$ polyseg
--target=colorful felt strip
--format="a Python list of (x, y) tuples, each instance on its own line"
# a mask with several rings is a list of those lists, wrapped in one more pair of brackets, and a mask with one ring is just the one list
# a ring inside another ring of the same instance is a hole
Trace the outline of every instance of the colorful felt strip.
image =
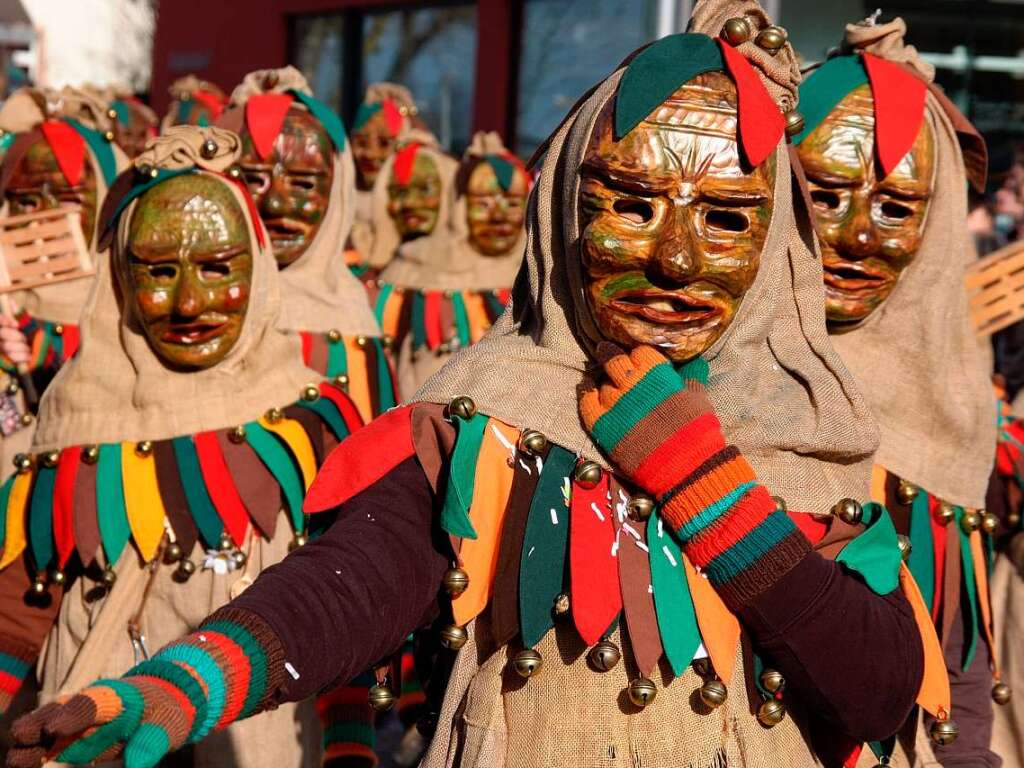
[(304, 491), (304, 483), (299, 470), (286, 448), (272, 433), (265, 429), (262, 423), (250, 422), (245, 425), (247, 442), (274, 476), (283, 492), (294, 528), (298, 533), (305, 529), (301, 511)]
[(455, 332), (461, 347), (468, 347), (471, 343), (471, 336), (469, 320), (463, 296), (461, 292), (454, 292), (450, 299), (454, 316)]
[(56, 471), (55, 467), (41, 466), (37, 470), (30, 503), (29, 516), (29, 539), (32, 557), (37, 571), (44, 571), (50, 566), (54, 553), (53, 526), (53, 499)]
[(312, 483), (317, 473), (317, 463), (313, 446), (309, 435), (298, 421), (286, 417), (273, 422), (263, 417), (259, 420), (262, 427), (278, 436), (289, 450), (301, 473), (303, 495)]
[(117, 163), (109, 140), (98, 131), (87, 127), (79, 121), (73, 118), (66, 118), (67, 122), (84, 140), (100, 168), (104, 181), (108, 188), (114, 181), (117, 175)]
[(476, 540), (477, 535), (470, 520), (469, 512), (473, 499), (475, 476), (488, 419), (485, 415), (478, 413), (468, 420), (454, 419), (457, 436), (447, 475), (447, 485), (440, 520), (441, 528), (451, 535)]
[(962, 507), (955, 507), (955, 519), (951, 524), (955, 524), (959, 532), (960, 542), (960, 552), (962, 560), (962, 593), (966, 598), (966, 602), (961, 604), (961, 616), (963, 623), (964, 648), (963, 649), (962, 668), (964, 672), (968, 670), (975, 658), (977, 647), (979, 610), (976, 583), (973, 575), (975, 565), (968, 535), (960, 524), (965, 511)]
[(164, 522), (166, 515), (157, 479), (155, 461), (151, 451), (147, 453), (137, 450), (135, 443), (123, 443), (121, 453), (122, 473), (126, 514), (131, 534), (143, 560), (147, 562), (155, 557), (165, 531)]
[(935, 564), (935, 550), (933, 538), (929, 495), (921, 488), (911, 504), (909, 534), (911, 545), (911, 550), (908, 560), (908, 566), (920, 590), (925, 603), (930, 612), (935, 604), (935, 587), (936, 583)]
[(737, 618), (727, 608), (708, 578), (698, 573), (688, 559), (684, 555), (684, 568), (691, 597), (693, 601), (702, 640), (717, 674), (727, 686), (730, 681), (740, 639), (740, 626)]
[(203, 432), (194, 435), (193, 440), (201, 472), (212, 503), (223, 524), (224, 528), (236, 546), (243, 546), (248, 529), (249, 514), (247, 510), (214, 432)]
[(101, 512), (98, 516), (99, 527), (103, 549), (109, 566), (117, 562), (131, 534), (126, 512), (122, 473), (121, 444), (100, 444), (99, 449), (96, 483), (97, 507)]
[(622, 608), (619, 580), (616, 533), (612, 519), (607, 472), (602, 474), (601, 481), (589, 488), (578, 483), (573, 483), (570, 510), (570, 578), (572, 615), (577, 631), (588, 646), (596, 643)]
[(921, 707), (935, 717), (942, 711), (947, 713), (951, 711), (951, 698), (950, 685), (941, 644), (936, 633), (928, 608), (913, 576), (906, 566), (900, 568), (899, 576), (901, 588), (911, 605), (924, 647), (924, 673), (916, 700)]
[(63, 175), (69, 186), (75, 187), (79, 185), (83, 171), (86, 157), (86, 147), (84, 137), (65, 120), (46, 120), (39, 125), (43, 135), (52, 152)]
[(6, 479), (0, 487), (0, 553), (2, 553), (7, 535), (7, 519), (8, 507), (11, 491), (14, 481), (13, 475)]
[(204, 482), (198, 456), (192, 438), (187, 435), (172, 440), (179, 476), (192, 517), (205, 544), (212, 549), (218, 547), (224, 528), (221, 520), (217, 513)]
[(7, 567), (21, 555), (27, 545), (26, 524), (26, 511), (32, 483), (31, 473), (19, 473), (9, 480), (11, 484), (6, 511), (4, 546), (3, 555), (0, 561), (0, 569)]
[(328, 338), (328, 351), (327, 374), (328, 378), (334, 378), (340, 375), (348, 373), (347, 355), (346, 346), (339, 337), (337, 340)]
[(289, 93), (302, 103), (317, 120), (326, 131), (338, 153), (344, 152), (346, 144), (346, 130), (341, 118), (323, 102), (309, 94), (295, 90), (290, 90)]
[(899, 573), (902, 557), (898, 545), (896, 532), (888, 513), (882, 505), (872, 502), (863, 505), (863, 523), (867, 528), (844, 547), (835, 560), (859, 574), (866, 584), (877, 594), (883, 596), (895, 590), (899, 584)]
[(701, 642), (694, 605), (690, 593), (680, 546), (668, 529), (659, 515), (651, 515), (647, 524), (647, 538), (652, 585), (657, 616), (657, 625), (665, 655), (676, 675), (681, 676), (692, 661), (695, 653)]
[(865, 52), (861, 58), (870, 82), (874, 102), (876, 155), (884, 176), (888, 175), (911, 149), (919, 133), (924, 119), (925, 99), (928, 90), (926, 82), (898, 64)]
[(804, 129), (793, 137), (793, 143), (799, 145), (816, 129), (842, 99), (856, 88), (868, 84), (868, 77), (860, 55), (844, 55), (831, 58), (802, 80), (799, 90), (800, 111), (805, 120)]
[(370, 378), (365, 351), (358, 343), (356, 337), (344, 336), (342, 342), (346, 349), (348, 373), (349, 378), (348, 391), (349, 395), (357, 407), (364, 422), (371, 420), (374, 415), (372, 399), (369, 387)]
[(102, 540), (99, 527), (96, 485), (98, 472), (98, 464), (82, 462), (78, 469), (74, 488), (73, 517), (75, 546), (82, 564), (89, 565), (95, 561), (100, 551)]
[(64, 568), (75, 548), (74, 514), (75, 516), (74, 499), (75, 486), (81, 463), (81, 446), (74, 446), (61, 451), (57, 464), (54, 485), (53, 516), (54, 539), (56, 550), (56, 563), (58, 568)]
[(275, 141), (281, 132), (285, 117), (295, 97), (289, 93), (272, 93), (256, 93), (245, 101), (245, 114), (246, 128), (252, 140), (254, 148), (261, 159), (267, 159), (272, 152)]

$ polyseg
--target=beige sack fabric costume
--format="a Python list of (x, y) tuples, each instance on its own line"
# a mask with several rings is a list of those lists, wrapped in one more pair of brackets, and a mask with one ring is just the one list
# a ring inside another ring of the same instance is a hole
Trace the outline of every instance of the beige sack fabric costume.
[(214, 124), (223, 111), (227, 103), (227, 96), (220, 87), (213, 83), (201, 79), (192, 73), (174, 81), (168, 89), (171, 99), (167, 112), (161, 120), (160, 127), (161, 133), (166, 133), (169, 128), (176, 125), (194, 125), (202, 127)]

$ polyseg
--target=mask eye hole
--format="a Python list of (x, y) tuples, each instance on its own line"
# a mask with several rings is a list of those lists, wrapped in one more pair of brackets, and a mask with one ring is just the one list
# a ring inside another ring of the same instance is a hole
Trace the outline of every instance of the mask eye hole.
[(647, 201), (636, 199), (625, 199), (623, 200), (616, 200), (613, 205), (613, 209), (623, 218), (635, 224), (644, 224), (649, 222), (653, 218), (654, 212), (652, 205)]
[(901, 203), (893, 201), (884, 201), (881, 206), (881, 213), (887, 218), (899, 221), (907, 220), (913, 213), (911, 208)]
[(211, 280), (216, 280), (230, 275), (230, 265), (223, 263), (211, 263), (209, 264), (204, 264), (201, 269), (201, 275), (204, 279)]
[(835, 192), (827, 190), (816, 189), (811, 191), (810, 195), (813, 202), (817, 207), (828, 210), (835, 210), (839, 208), (840, 202), (839, 195)]
[(176, 267), (172, 265), (161, 264), (159, 265), (154, 265), (149, 268), (149, 272), (152, 277), (158, 279), (166, 280), (175, 278), (177, 274), (177, 271)]
[(749, 227), (749, 222), (746, 215), (737, 211), (725, 209), (710, 209), (705, 216), (705, 222), (708, 228), (728, 232), (738, 233), (747, 231)]

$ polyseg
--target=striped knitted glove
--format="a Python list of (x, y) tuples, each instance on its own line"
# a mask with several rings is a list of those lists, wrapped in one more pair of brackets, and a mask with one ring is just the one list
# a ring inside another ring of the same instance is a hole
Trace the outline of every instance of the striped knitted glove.
[(12, 728), (14, 744), (8, 755), (9, 768), (36, 768), (44, 759), (79, 764), (109, 761), (122, 754), (126, 768), (152, 768), (169, 752), (263, 709), (283, 676), (283, 655), (279, 644), (264, 623), (252, 614), (226, 609), (207, 620), (199, 631), (165, 647), (152, 658), (139, 664), (120, 680), (100, 680), (72, 697), (45, 706), (16, 721)]
[(719, 422), (706, 393), (707, 363), (698, 358), (677, 371), (659, 351), (643, 345), (626, 354), (608, 343), (598, 349), (608, 381), (599, 387), (586, 387), (580, 398), (581, 417), (595, 442), (621, 473), (657, 500), (662, 518), (671, 526), (691, 562), (706, 574), (726, 603), (735, 610), (769, 587), (810, 551), (810, 545), (786, 514), (776, 512), (774, 502), (766, 489), (757, 482), (752, 468), (735, 446), (727, 445)]

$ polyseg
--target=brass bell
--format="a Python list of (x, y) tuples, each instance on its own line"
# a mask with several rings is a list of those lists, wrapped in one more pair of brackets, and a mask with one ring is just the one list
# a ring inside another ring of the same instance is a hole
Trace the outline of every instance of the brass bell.
[(234, 548), (234, 545), (231, 536), (225, 532), (220, 535), (219, 544), (219, 549), (222, 551), (229, 551)]
[(788, 37), (786, 30), (780, 27), (772, 25), (760, 31), (755, 39), (755, 43), (763, 49), (774, 55), (786, 44)]
[(94, 464), (98, 461), (99, 453), (99, 449), (97, 445), (89, 445), (84, 448), (81, 455), (83, 461), (87, 464)]
[(153, 446), (152, 442), (148, 440), (137, 442), (135, 449), (136, 454), (141, 457), (147, 457), (151, 455), (153, 450)]
[(45, 453), (40, 457), (41, 463), (44, 467), (51, 468), (55, 467), (59, 459), (59, 451), (50, 451)]
[(771, 693), (775, 693), (781, 690), (785, 686), (785, 681), (784, 677), (780, 671), (773, 669), (767, 668), (762, 671), (760, 678), (760, 682), (764, 689)]
[(786, 513), (788, 510), (787, 504), (783, 498), (778, 496), (771, 496), (775, 504), (775, 512)]
[(574, 477), (577, 483), (582, 487), (586, 489), (592, 489), (600, 482), (603, 472), (602, 468), (596, 462), (585, 460), (577, 465), (574, 471)]
[(477, 412), (476, 406), (473, 400), (467, 396), (457, 396), (450, 401), (448, 408), (448, 413), (452, 416), (465, 420), (471, 419)]
[(910, 505), (915, 499), (919, 492), (919, 488), (915, 485), (905, 480), (900, 479), (896, 492), (897, 500), (904, 505)]
[(275, 424), (281, 421), (283, 417), (283, 413), (280, 408), (274, 407), (266, 411), (265, 416), (266, 420), (271, 424)]
[(757, 717), (760, 723), (768, 729), (777, 725), (784, 719), (786, 712), (786, 707), (781, 701), (771, 698), (763, 702), (760, 706), (757, 713)]
[(621, 658), (621, 652), (617, 645), (607, 640), (602, 640), (595, 645), (589, 653), (589, 660), (593, 667), (599, 671), (604, 672), (608, 671), (615, 667)]
[(64, 332), (64, 326), (61, 324), (55, 324), (53, 328), (53, 333), (58, 336), (62, 336)]
[(570, 599), (568, 595), (564, 593), (560, 593), (555, 599), (553, 605), (553, 613), (557, 616), (562, 616), (568, 614), (570, 607)]
[(452, 624), (444, 627), (440, 632), (440, 642), (447, 648), (451, 650), (457, 650), (463, 647), (468, 639), (468, 634), (464, 627)]
[(231, 165), (227, 170), (228, 176), (234, 180), (239, 180), (242, 176), (242, 171), (240, 167), (236, 165)]
[(939, 506), (936, 514), (937, 514), (939, 522), (943, 525), (947, 525), (955, 519), (955, 512), (952, 506), (948, 503), (942, 502)]
[(981, 517), (975, 510), (965, 510), (960, 521), (961, 528), (965, 533), (969, 534), (979, 529), (981, 522)]
[(178, 564), (178, 565), (171, 577), (178, 583), (185, 583), (194, 574), (196, 567), (194, 563), (188, 559), (182, 559)]
[(103, 571), (101, 579), (103, 584), (108, 588), (112, 587), (115, 583), (117, 579), (117, 576), (113, 569), (108, 565)]
[(1010, 528), (1015, 528), (1019, 525), (1021, 521), (1021, 517), (1020, 513), (1016, 512), (1012, 512), (1007, 515), (1007, 523)]
[(41, 596), (47, 593), (47, 584), (44, 576), (41, 574), (36, 576), (32, 584), (31, 589), (32, 594), (36, 596)]
[(703, 703), (711, 709), (715, 709), (722, 705), (727, 699), (728, 692), (726, 687), (719, 679), (709, 679), (704, 682), (699, 690), (699, 695)]
[(231, 559), (236, 568), (243, 568), (247, 560), (246, 554), (240, 549), (236, 549), (231, 554)]
[(56, 585), (61, 586), (66, 583), (66, 574), (62, 570), (58, 569), (54, 570), (50, 577), (50, 582)]
[(753, 35), (753, 29), (749, 21), (744, 17), (735, 17), (727, 20), (723, 27), (722, 33), (728, 43), (733, 46), (737, 46), (749, 40)]
[(992, 535), (999, 529), (999, 519), (995, 514), (986, 512), (982, 515), (981, 528), (987, 535)]
[(629, 501), (627, 506), (628, 514), (634, 519), (640, 521), (647, 520), (654, 511), (656, 504), (655, 500), (644, 494), (637, 493), (632, 496)]
[(930, 737), (933, 742), (940, 746), (948, 746), (955, 742), (959, 733), (958, 727), (954, 721), (950, 719), (934, 721), (930, 729)]
[(527, 429), (521, 435), (519, 441), (519, 446), (520, 450), (528, 454), (537, 455), (541, 454), (546, 448), (548, 444), (547, 438), (539, 431)]
[(395, 704), (398, 698), (393, 690), (387, 685), (375, 684), (369, 688), (368, 695), (368, 701), (370, 706), (374, 711), (381, 712), (390, 710)]
[(439, 344), (437, 348), (437, 354), (445, 355), (452, 353), (452, 345), (447, 341)]
[(200, 148), (200, 153), (202, 157), (208, 160), (213, 159), (216, 155), (219, 148), (217, 143), (213, 140), (208, 138), (209, 139), (204, 140)]
[(107, 130), (103, 135), (104, 139), (108, 142), (113, 142), (115, 138), (115, 134), (111, 131)]
[(456, 567), (448, 569), (445, 573), (443, 579), (443, 584), (446, 591), (450, 597), (456, 597), (465, 592), (469, 584), (469, 578), (468, 574), (465, 570)]
[(228, 437), (231, 442), (237, 444), (243, 443), (246, 439), (247, 433), (244, 425), (238, 425), (231, 430), (228, 434)]
[(21, 415), (21, 422), (23, 426), (29, 426), (34, 422), (34, 418), (33, 414), (27, 412)]
[(146, 177), (150, 176), (152, 171), (153, 172), (156, 170), (151, 165), (147, 164), (141, 164), (136, 167), (136, 172), (141, 176)]
[(17, 453), (13, 459), (13, 464), (19, 474), (23, 474), (31, 470), (32, 462), (30, 455), (23, 453)]
[(363, 335), (358, 335), (356, 338), (356, 342), (357, 346), (361, 348), (365, 347), (368, 341), (367, 337)]
[(642, 708), (647, 706), (656, 697), (657, 689), (654, 683), (649, 679), (645, 677), (641, 677), (631, 680), (627, 688), (627, 694), (631, 702), (636, 706)]
[(787, 136), (791, 137), (795, 136), (803, 131), (805, 126), (805, 118), (801, 113), (794, 109), (785, 113), (785, 132)]
[(391, 335), (387, 334), (383, 334), (381, 337), (381, 343), (384, 349), (387, 350), (391, 350), (394, 344), (394, 339)]
[(6, 394), (12, 397), (17, 394), (19, 390), (19, 386), (17, 380), (11, 379), (6, 386)]
[(336, 329), (330, 329), (327, 333), (327, 337), (328, 341), (332, 343), (336, 343), (340, 341), (342, 337), (340, 332)]
[(311, 383), (303, 387), (302, 396), (303, 400), (310, 402), (315, 401), (320, 397), (320, 393), (318, 387)]
[(859, 502), (850, 498), (842, 498), (833, 508), (833, 514), (840, 518), (844, 522), (851, 525), (857, 524), (861, 522), (863, 515), (863, 509)]
[(296, 534), (288, 546), (289, 551), (293, 551), (307, 544), (308, 540), (307, 535), (300, 533)]
[(1008, 685), (1000, 681), (993, 686), (991, 693), (991, 696), (994, 702), (1001, 706), (1005, 705), (1010, 702), (1012, 695), (1012, 690)]
[(902, 534), (897, 534), (897, 544), (903, 560), (905, 561), (909, 559), (912, 549), (912, 544), (909, 536)]
[(165, 562), (169, 564), (179, 562), (184, 554), (181, 546), (176, 542), (170, 542), (168, 545), (164, 553)]
[(519, 676), (527, 679), (532, 677), (539, 673), (543, 666), (543, 659), (540, 653), (530, 648), (522, 650), (515, 654), (512, 661), (514, 669)]
[(349, 377), (345, 374), (340, 374), (334, 377), (334, 385), (343, 390), (347, 390), (349, 382)]
[(107, 117), (112, 120), (116, 120), (118, 118), (118, 114), (116, 110), (112, 108), (107, 110)]

